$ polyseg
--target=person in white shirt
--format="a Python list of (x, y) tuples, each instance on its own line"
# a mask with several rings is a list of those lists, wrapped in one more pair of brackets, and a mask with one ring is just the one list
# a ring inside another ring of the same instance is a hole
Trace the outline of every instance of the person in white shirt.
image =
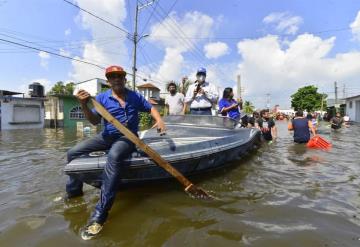
[(216, 104), (218, 97), (218, 91), (215, 85), (205, 81), (206, 77), (206, 68), (199, 68), (196, 75), (197, 79), (194, 84), (190, 85), (188, 89), (186, 94), (185, 101), (190, 107), (190, 114), (197, 115), (212, 115), (211, 111), (213, 104)]
[(168, 85), (168, 90), (170, 94), (165, 98), (165, 115), (185, 115), (186, 105), (184, 101), (184, 95), (181, 93), (177, 92), (177, 86), (174, 82), (170, 82)]

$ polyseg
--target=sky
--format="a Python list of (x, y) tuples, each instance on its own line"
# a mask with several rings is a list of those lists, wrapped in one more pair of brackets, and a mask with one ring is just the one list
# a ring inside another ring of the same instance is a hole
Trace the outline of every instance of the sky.
[[(57, 81), (70, 82), (79, 82), (93, 78), (104, 78), (104, 67), (115, 64), (123, 66), (131, 74), (133, 50), (132, 36), (134, 29), (136, 1), (141, 7), (138, 19), (138, 33), (141, 38), (138, 43), (137, 56), (137, 85), (150, 82), (164, 90), (165, 83), (171, 80), (178, 82), (185, 76), (194, 81), (197, 68), (204, 66), (207, 70), (207, 80), (217, 85), (221, 96), (224, 87), (232, 87), (236, 93), (236, 77), (240, 74), (242, 98), (251, 102), (258, 108), (279, 104), (281, 109), (290, 108), (290, 97), (298, 88), (308, 85), (316, 85), (319, 92), (327, 93), (330, 98), (334, 98), (334, 82), (337, 81), (339, 98), (360, 94), (360, 0), (316, 0), (255, 0), (251, 1), (239, 0), (158, 0), (148, 6), (144, 5), (151, 0), (67, 0), (0, 0), (0, 90), (9, 90), (27, 93), (29, 84), (33, 82), (41, 82), (47, 92)], [(92, 65), (60, 57), (56, 54), (92, 63)]]

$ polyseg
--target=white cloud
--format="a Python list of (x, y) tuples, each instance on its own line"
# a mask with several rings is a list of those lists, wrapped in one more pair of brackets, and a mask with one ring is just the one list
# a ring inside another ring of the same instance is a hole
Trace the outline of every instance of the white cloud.
[(354, 38), (355, 40), (360, 41), (360, 12), (359, 10), (355, 19), (350, 25), (351, 30)]
[[(161, 22), (156, 24), (151, 27), (150, 40), (162, 48), (165, 48), (165, 54), (163, 59), (157, 72), (152, 74), (152, 78), (160, 78), (164, 81), (181, 78), (190, 63), (184, 63), (184, 54), (188, 52), (192, 52), (198, 61), (202, 54), (199, 54), (198, 47), (196, 50), (195, 45), (198, 45), (199, 40), (191, 40), (180, 38), (181, 37), (209, 37), (213, 29), (214, 21), (211, 17), (196, 11), (186, 13), (182, 18), (177, 16), (175, 12), (170, 13), (170, 16)], [(156, 85), (163, 89), (165, 85)], [(193, 70), (194, 66), (190, 69)]]
[(48, 68), (48, 66), (50, 55), (47, 53), (43, 51), (40, 51), (38, 54), (40, 58), (40, 65), (45, 68)]
[(360, 76), (360, 52), (337, 53), (334, 57), (328, 57), (331, 50), (335, 43), (335, 37), (327, 39), (322, 39), (311, 34), (298, 35), (296, 39), (290, 42), (288, 48), (281, 48), (281, 40), (276, 36), (268, 36), (252, 40), (243, 40), (238, 43), (238, 51), (244, 60), (239, 64), (238, 69), (242, 76), (243, 85), (246, 91), (246, 95), (259, 97), (260, 99), (254, 98), (255, 102), (262, 107), (264, 107), (265, 93), (272, 93), (272, 104), (279, 103), (283, 106), (289, 106), (289, 96), (293, 93), (300, 87), (310, 84), (314, 84), (318, 86), (320, 90), (333, 91), (333, 82), (338, 81), (344, 83), (348, 86), (356, 85)]
[(213, 58), (217, 58), (229, 53), (229, 48), (227, 44), (222, 42), (216, 42), (212, 43), (209, 43), (204, 46), (204, 50), (206, 57), (210, 59)]
[[(82, 55), (74, 58), (86, 60), (104, 67), (114, 64), (119, 64), (129, 71), (129, 60), (128, 50), (125, 45), (126, 34), (103, 22), (84, 12), (80, 12), (77, 18), (83, 28), (89, 30), (94, 40), (108, 37), (119, 36), (119, 39), (113, 40), (113, 42), (109, 42), (105, 45), (94, 42), (85, 42)], [(105, 1), (89, 0), (76, 0), (77, 4), (81, 7), (104, 18), (110, 22), (118, 26), (123, 28), (122, 24), (126, 17), (125, 0), (109, 0)], [(76, 82), (97, 77), (103, 78), (105, 74), (103, 70), (93, 66), (72, 61), (73, 70), (70, 74), (71, 79)]]
[(38, 82), (42, 85), (44, 86), (44, 93), (48, 92), (52, 87), (55, 84), (49, 81), (51, 80), (49, 80), (45, 78), (35, 78), (37, 79), (26, 80), (28, 79), (23, 79), (24, 82), (15, 89), (15, 91), (23, 93), (27, 96), (29, 96), (28, 91), (29, 93), (29, 85), (33, 83), (34, 82)]
[(301, 17), (297, 16), (293, 16), (291, 15), (287, 12), (275, 12), (270, 14), (263, 19), (263, 23), (273, 25), (275, 26), (275, 30), (281, 33), (290, 34), (296, 34), (299, 28), (299, 25), (303, 23), (303, 19)]
[(62, 48), (59, 49), (59, 54), (63, 56), (67, 56), (67, 57), (71, 56), (71, 55), (70, 51), (68, 51)]
[(71, 33), (71, 29), (69, 28), (65, 30), (65, 33), (64, 31), (65, 36), (69, 36)]

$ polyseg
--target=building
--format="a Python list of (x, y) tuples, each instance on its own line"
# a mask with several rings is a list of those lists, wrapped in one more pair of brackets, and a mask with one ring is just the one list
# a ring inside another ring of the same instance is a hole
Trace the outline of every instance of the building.
[[(49, 95), (48, 100), (45, 104), (45, 126), (53, 128), (81, 128), (88, 126), (92, 126), (85, 117), (78, 101), (74, 95)], [(83, 89), (90, 93), (91, 96), (95, 96), (99, 93), (108, 89), (110, 87), (105, 80), (98, 78), (92, 79), (77, 83), (74, 86), (74, 94), (75, 94), (81, 89)]]
[[(12, 92), (13, 91), (0, 90), (0, 130), (24, 129), (43, 128), (44, 126), (44, 104), (45, 98), (41, 97), (37, 97), (25, 98), (24, 93)], [(16, 95), (23, 95), (20, 97), (13, 97)]]
[(350, 117), (350, 121), (359, 122), (360, 122), (360, 95), (356, 95), (351, 97), (345, 98), (346, 106), (346, 115)]
[(138, 90), (138, 92), (144, 96), (146, 100), (150, 103), (159, 111), (161, 110), (160, 107), (161, 109), (164, 105), (164, 100), (160, 98), (160, 89), (150, 83), (145, 83), (147, 84), (144, 84), (137, 86)]
[(77, 83), (75, 83), (74, 91), (74, 95), (81, 89), (83, 89), (87, 91), (91, 96), (95, 96), (101, 92), (102, 92), (110, 88), (106, 80), (98, 78), (94, 78), (92, 79)]
[(55, 95), (53, 96), (48, 96), (48, 100), (45, 103), (45, 127), (56, 128), (75, 128), (79, 126), (92, 126), (86, 119), (83, 113), (78, 101), (75, 96), (71, 95)]
[(339, 99), (338, 98), (337, 103), (335, 99), (332, 99), (330, 98), (326, 100), (327, 104), (326, 112), (327, 112), (328, 119), (329, 119), (334, 116), (335, 116), (336, 112), (340, 112), (341, 115), (344, 115), (345, 113), (346, 106), (345, 101), (344, 99)]

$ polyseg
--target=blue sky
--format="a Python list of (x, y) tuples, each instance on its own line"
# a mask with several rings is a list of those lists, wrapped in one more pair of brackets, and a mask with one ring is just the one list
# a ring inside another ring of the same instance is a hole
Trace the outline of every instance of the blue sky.
[[(333, 83), (338, 80), (339, 93), (342, 97), (344, 84), (346, 95), (360, 94), (360, 1), (356, 0), (332, 1), (328, 0), (309, 1), (305, 0), (242, 1), (228, 0), (197, 1), (185, 0), (158, 0), (152, 6), (142, 9), (139, 16), (139, 33), (151, 35), (139, 41), (138, 58), (138, 84), (144, 83), (142, 78), (148, 78), (161, 88), (169, 80), (179, 81), (184, 74), (193, 80), (196, 67), (205, 66), (208, 70), (208, 80), (218, 85), (220, 91), (227, 86), (236, 87), (236, 74), (241, 74), (244, 99), (252, 102), (259, 108), (266, 106), (266, 92), (271, 94), (271, 105), (280, 104), (282, 109), (290, 106), (289, 96), (299, 87), (311, 84), (317, 85), (320, 91), (328, 93), (331, 98), (334, 92)], [(0, 39), (6, 40), (92, 62), (105, 67), (111, 64), (119, 64), (129, 70), (131, 66), (132, 45), (125, 33), (83, 12), (62, 0), (0, 0)], [(44, 84), (48, 91), (56, 81), (73, 81), (77, 82), (95, 77), (103, 78), (103, 71), (96, 67), (79, 63), (0, 41), (0, 89), (26, 92), (28, 84), (38, 81)], [(128, 32), (133, 33), (135, 0), (72, 0), (71, 2), (107, 20)], [(141, 0), (140, 4), (147, 1)]]

